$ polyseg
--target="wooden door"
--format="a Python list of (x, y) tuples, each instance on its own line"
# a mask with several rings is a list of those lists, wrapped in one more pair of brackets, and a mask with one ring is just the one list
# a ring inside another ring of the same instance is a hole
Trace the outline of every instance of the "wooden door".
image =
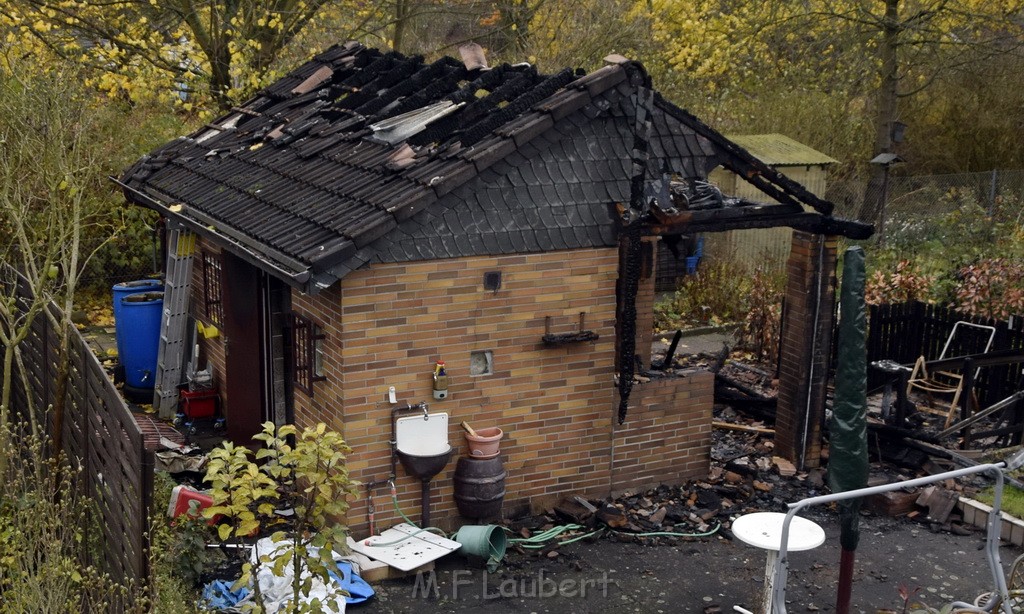
[(225, 353), (225, 379), (227, 432), (228, 438), (237, 444), (245, 445), (251, 443), (251, 437), (261, 430), (261, 425), (267, 413), (265, 356), (263, 339), (265, 318), (260, 283), (261, 276), (260, 271), (239, 258), (224, 252), (222, 280), (223, 286)]

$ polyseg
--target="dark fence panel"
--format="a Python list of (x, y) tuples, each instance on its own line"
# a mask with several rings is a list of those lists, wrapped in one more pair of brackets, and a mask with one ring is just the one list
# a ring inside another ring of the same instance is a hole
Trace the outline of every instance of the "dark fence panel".
[[(64, 409), (62, 443), (65, 453), (72, 464), (84, 468), (79, 487), (94, 498), (101, 516), (103, 560), (99, 561), (115, 581), (137, 587), (145, 585), (149, 578), (149, 555), (148, 525), (153, 493), (153, 452), (146, 450), (142, 433), (130, 410), (79, 332), (72, 327), (68, 363), (69, 370)], [(52, 404), (59, 367), (59, 336), (44, 313), (40, 313), (33, 324), (31, 332), (20, 346), (23, 370), (15, 366), (11, 406), (22, 411), (40, 411)], [(24, 302), (30, 290), (21, 279), (18, 290)], [(131, 605), (115, 597), (114, 609), (120, 611)], [(49, 305), (52, 314), (57, 312), (55, 305)]]
[[(867, 345), (868, 362), (887, 359), (911, 366), (921, 355), (929, 360), (938, 359), (957, 321), (963, 321), (995, 327), (996, 331), (991, 350), (1024, 349), (1024, 332), (1020, 328), (1021, 318), (1015, 318), (1008, 322), (970, 317), (949, 308), (916, 302), (897, 304), (868, 306), (869, 330)], [(1021, 384), (1021, 364), (980, 369), (975, 387), (982, 406), (988, 406), (1018, 390)], [(947, 358), (983, 352), (989, 333), (962, 327), (946, 353)], [(874, 389), (884, 384), (884, 374), (869, 368), (869, 389)]]

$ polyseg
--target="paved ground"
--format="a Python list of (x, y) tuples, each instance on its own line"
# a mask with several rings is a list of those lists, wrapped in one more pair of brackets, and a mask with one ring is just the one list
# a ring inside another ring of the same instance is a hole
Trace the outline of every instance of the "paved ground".
[[(468, 571), (465, 561), (455, 554), (441, 560), (434, 575), (438, 591), (425, 591), (430, 575), (381, 583), (376, 601), (351, 610), (368, 614), (410, 612), (566, 613), (603, 612), (677, 613), (732, 612), (733, 604), (753, 609), (762, 588), (765, 558), (761, 551), (721, 536), (672, 545), (646, 546), (607, 539), (567, 546), (556, 560), (511, 553), (506, 566), (493, 575), (477, 570)], [(851, 612), (873, 613), (885, 608), (903, 611), (897, 588), (901, 582), (912, 589), (921, 587), (915, 600), (937, 608), (953, 599), (972, 600), (993, 585), (981, 548), (984, 536), (980, 531), (967, 536), (931, 532), (924, 524), (872, 516), (863, 518), (861, 546), (858, 551)], [(826, 544), (813, 551), (793, 554), (787, 592), (789, 612), (834, 612), (839, 552), (837, 523), (829, 512), (808, 515), (826, 529)], [(1007, 570), (1021, 550), (1003, 546), (1000, 555)]]

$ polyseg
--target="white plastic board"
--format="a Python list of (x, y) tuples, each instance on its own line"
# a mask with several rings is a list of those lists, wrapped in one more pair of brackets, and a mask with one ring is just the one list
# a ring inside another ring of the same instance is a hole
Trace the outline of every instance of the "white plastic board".
[[(460, 548), (462, 544), (427, 531), (416, 533), (419, 529), (408, 524), (400, 524), (377, 535), (361, 540), (352, 545), (353, 550), (372, 559), (378, 560), (402, 571), (409, 571), (442, 557)], [(417, 534), (393, 546), (372, 546), (371, 543), (390, 543), (413, 534)]]

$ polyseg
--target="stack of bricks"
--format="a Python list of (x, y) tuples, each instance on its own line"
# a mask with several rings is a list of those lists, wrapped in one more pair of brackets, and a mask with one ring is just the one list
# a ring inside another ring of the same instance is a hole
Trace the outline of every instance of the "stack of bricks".
[(786, 305), (782, 326), (781, 355), (776, 423), (775, 450), (778, 455), (789, 460), (802, 470), (820, 466), (821, 437), (834, 315), (834, 295), (837, 242), (834, 237), (825, 237), (795, 231), (787, 269)]

